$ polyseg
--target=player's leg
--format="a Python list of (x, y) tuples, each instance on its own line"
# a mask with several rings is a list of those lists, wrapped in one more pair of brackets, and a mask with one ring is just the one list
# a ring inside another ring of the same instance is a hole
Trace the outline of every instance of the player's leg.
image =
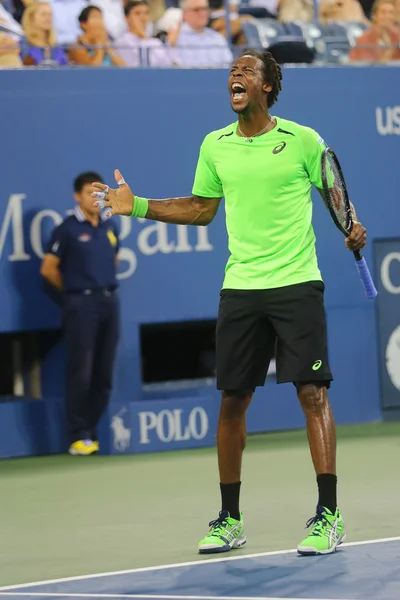
[(253, 391), (249, 389), (244, 391), (234, 390), (223, 391), (221, 401), (217, 435), (218, 464), (219, 468), (221, 497), (221, 512), (227, 511), (233, 519), (240, 520), (239, 499), (241, 480), (242, 457), (246, 444), (246, 412), (252, 398)]
[(319, 496), (317, 504), (328, 508), (333, 514), (337, 509), (336, 474), (336, 426), (328, 398), (326, 386), (322, 383), (314, 383), (297, 383), (297, 390), (298, 398), (302, 407), (306, 420), (307, 435), (317, 480)]
[(217, 386), (222, 392), (217, 438), (218, 459), (220, 479), (221, 503), (221, 510), (218, 518), (210, 522), (209, 534), (199, 542), (199, 551), (203, 553), (223, 552), (242, 546), (246, 541), (243, 526), (243, 518), (239, 508), (242, 456), (246, 443), (246, 412), (251, 400), (254, 389), (264, 383), (275, 340), (275, 333), (261, 309), (261, 297), (258, 291), (224, 290), (221, 294), (221, 299), (217, 327)]
[(342, 517), (337, 505), (336, 447), (336, 427), (327, 394), (327, 389), (323, 382), (317, 382), (307, 383), (297, 383), (298, 396), (306, 418), (307, 432), (311, 454), (317, 478), (318, 496), (316, 515), (306, 523), (310, 530), (308, 534), (298, 547), (298, 553), (305, 555), (311, 555), (332, 553), (345, 540), (345, 532)]
[(301, 554), (313, 554), (332, 553), (344, 538), (343, 522), (336, 503), (336, 435), (335, 424), (326, 391), (332, 379), (327, 356), (326, 322), (323, 297), (324, 287), (323, 282), (310, 282), (281, 289), (275, 299), (272, 320), (278, 336), (277, 366), (278, 382), (292, 382), (296, 385), (298, 396), (305, 415), (311, 454), (316, 472), (319, 495), (316, 514), (306, 525), (311, 526), (310, 533), (297, 548)]

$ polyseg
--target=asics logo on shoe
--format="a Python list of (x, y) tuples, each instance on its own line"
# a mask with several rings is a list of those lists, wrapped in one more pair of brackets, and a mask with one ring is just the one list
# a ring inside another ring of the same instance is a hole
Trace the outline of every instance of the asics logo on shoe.
[(329, 539), (330, 546), (332, 546), (337, 540), (339, 536), (337, 531), (337, 527), (338, 521), (336, 520), (333, 525), (331, 529), (327, 529), (326, 535)]
[(225, 537), (230, 541), (236, 537), (240, 529), (240, 524), (239, 524), (235, 526), (228, 532), (226, 530), (224, 533), (224, 537)]

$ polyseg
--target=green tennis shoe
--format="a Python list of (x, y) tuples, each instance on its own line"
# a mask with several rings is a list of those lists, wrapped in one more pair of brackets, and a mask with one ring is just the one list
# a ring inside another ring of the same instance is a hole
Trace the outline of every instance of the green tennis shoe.
[(325, 507), (318, 505), (316, 515), (306, 523), (306, 528), (311, 527), (310, 534), (298, 545), (297, 550), (300, 555), (314, 555), (329, 554), (335, 552), (338, 546), (344, 541), (346, 536), (343, 523), (342, 517), (338, 509), (333, 513)]
[(232, 519), (228, 511), (220, 511), (218, 519), (214, 520), (209, 523), (210, 528), (208, 533), (199, 543), (198, 547), (199, 553), (212, 553), (227, 552), (234, 548), (238, 548), (242, 546), (246, 543), (246, 538), (244, 534), (243, 517), (241, 513), (241, 520)]

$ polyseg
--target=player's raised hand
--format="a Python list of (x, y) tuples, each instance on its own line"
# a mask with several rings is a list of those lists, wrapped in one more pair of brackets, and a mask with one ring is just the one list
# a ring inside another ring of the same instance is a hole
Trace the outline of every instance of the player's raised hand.
[(92, 197), (96, 199), (93, 205), (101, 209), (108, 208), (105, 216), (118, 215), (131, 216), (134, 204), (134, 196), (130, 188), (126, 183), (118, 168), (114, 173), (115, 180), (118, 184), (118, 188), (114, 189), (102, 183), (96, 182), (92, 184), (95, 190), (92, 194)]
[(365, 247), (367, 238), (366, 233), (366, 229), (358, 222), (354, 220), (352, 230), (350, 236), (346, 237), (345, 242), (348, 249), (352, 251), (359, 250)]

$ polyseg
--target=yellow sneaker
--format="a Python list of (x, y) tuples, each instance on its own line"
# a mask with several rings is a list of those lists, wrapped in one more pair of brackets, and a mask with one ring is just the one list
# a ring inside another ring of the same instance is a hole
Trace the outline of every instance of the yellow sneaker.
[(99, 443), (96, 439), (96, 441), (93, 441), (93, 443), (96, 448), (96, 452), (98, 452), (100, 449)]
[(69, 454), (74, 455), (80, 455), (87, 456), (92, 454), (98, 451), (98, 445), (91, 440), (79, 440), (70, 445)]

